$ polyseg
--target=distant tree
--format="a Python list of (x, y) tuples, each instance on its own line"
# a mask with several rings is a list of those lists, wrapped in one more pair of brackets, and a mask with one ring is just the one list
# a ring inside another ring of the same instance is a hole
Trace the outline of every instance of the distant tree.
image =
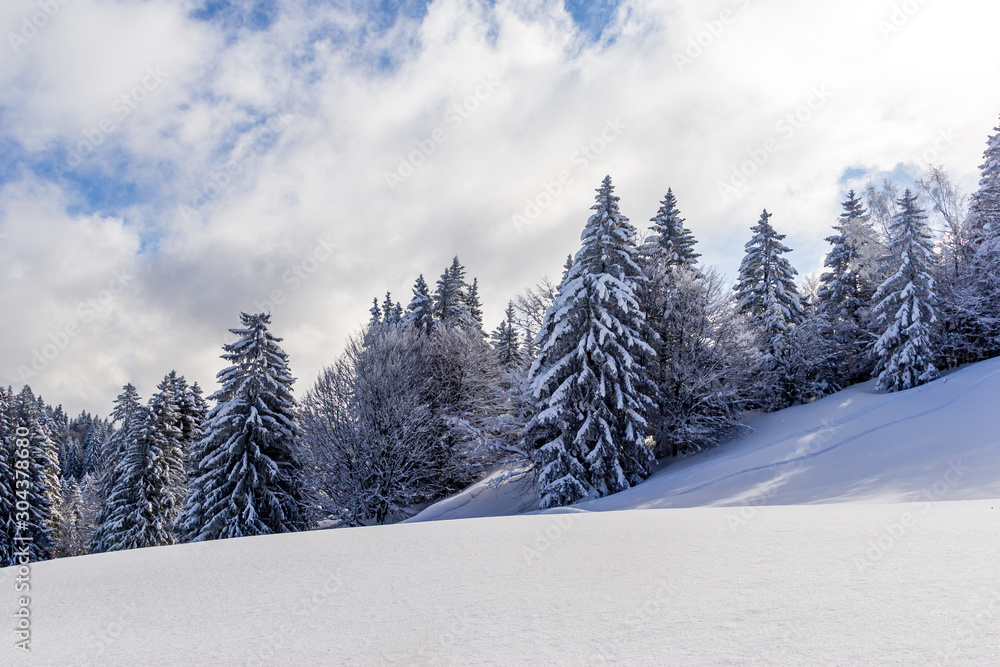
[(505, 318), (496, 329), (492, 335), (492, 343), (499, 363), (502, 368), (522, 369), (524, 365), (524, 358), (521, 348), (515, 318), (514, 302), (510, 302), (505, 312)]
[(412, 327), (424, 333), (429, 333), (433, 328), (434, 322), (433, 318), (434, 304), (427, 285), (422, 274), (416, 280), (413, 290), (413, 296), (406, 310), (403, 320), (404, 324)]

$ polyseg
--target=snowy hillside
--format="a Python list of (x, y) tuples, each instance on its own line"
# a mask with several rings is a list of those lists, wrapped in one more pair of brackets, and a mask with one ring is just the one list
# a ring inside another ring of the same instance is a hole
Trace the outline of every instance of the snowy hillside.
[[(686, 459), (671, 462), (640, 485), (622, 493), (575, 506), (588, 511), (706, 506), (779, 505), (846, 502), (901, 502), (1000, 498), (1000, 358), (961, 368), (936, 381), (911, 390), (890, 394), (873, 393), (874, 382), (858, 385), (815, 402), (766, 415), (749, 422), (754, 431), (734, 441)], [(494, 489), (482, 483), (457, 496), (430, 507), (410, 521), (510, 514), (526, 509), (532, 490), (524, 482)]]
[[(553, 513), (279, 535), (113, 553), (35, 564), (31, 571), (32, 655), (14, 650), (12, 636), (0, 650), (0, 663), (14, 665), (610, 664), (1000, 664), (1000, 503), (1000, 363), (998, 359), (962, 369), (925, 386), (891, 395), (875, 395), (869, 384), (755, 420), (753, 433), (709, 453), (669, 465), (634, 490)], [(420, 518), (524, 511), (530, 490), (515, 485), (494, 490), (481, 485), (426, 510)], [(15, 608), (14, 569), (0, 570), (8, 614)]]

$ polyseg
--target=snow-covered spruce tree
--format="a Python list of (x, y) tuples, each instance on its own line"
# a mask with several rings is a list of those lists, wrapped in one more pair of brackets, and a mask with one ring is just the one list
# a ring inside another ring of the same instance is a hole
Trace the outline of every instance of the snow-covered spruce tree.
[[(117, 482), (116, 471), (118, 462), (124, 458), (127, 443), (131, 437), (134, 424), (133, 416), (141, 407), (139, 395), (134, 385), (127, 383), (116, 399), (110, 418), (112, 426), (117, 425), (109, 436), (98, 448), (100, 453), (94, 457), (94, 469), (100, 489), (102, 500), (106, 500)], [(98, 523), (103, 522), (103, 516), (99, 516)]]
[(478, 278), (474, 278), (472, 283), (469, 287), (466, 302), (472, 330), (485, 337), (485, 333), (483, 329), (483, 317), (482, 306), (479, 295)]
[(60, 522), (56, 527), (53, 538), (54, 544), (53, 557), (57, 558), (81, 555), (86, 554), (90, 538), (89, 528), (86, 524), (84, 516), (83, 500), (80, 488), (76, 478), (67, 476), (60, 480), (61, 492), (61, 500), (59, 514), (61, 518)]
[(460, 324), (466, 326), (470, 325), (472, 319), (468, 304), (469, 296), (469, 287), (465, 280), (465, 269), (456, 254), (451, 264), (444, 272), (438, 281), (434, 297), (434, 312), (436, 319), (449, 326)]
[(842, 351), (841, 362), (838, 366), (837, 376), (843, 384), (852, 384), (871, 376), (871, 363), (866, 351), (871, 342), (871, 336), (866, 327), (868, 320), (868, 307), (874, 288), (869, 278), (871, 272), (865, 265), (870, 250), (867, 246), (874, 233), (863, 203), (851, 189), (842, 205), (844, 210), (834, 228), (836, 233), (825, 240), (832, 246), (825, 259), (825, 266), (830, 270), (822, 274), (817, 294), (818, 313), (830, 321), (834, 337)]
[(0, 567), (6, 567), (15, 564), (14, 551), (19, 545), (15, 544), (14, 537), (17, 533), (15, 513), (16, 496), (15, 461), (14, 454), (15, 450), (14, 397), (12, 390), (0, 387)]
[(662, 201), (656, 214), (650, 221), (654, 223), (650, 228), (654, 233), (645, 240), (644, 253), (658, 259), (660, 263), (666, 267), (686, 266), (695, 266), (700, 255), (694, 249), (696, 241), (692, 233), (684, 225), (685, 220), (680, 215), (672, 189), (668, 188), (668, 192)]
[(505, 312), (505, 318), (492, 334), (492, 344), (496, 353), (497, 360), (502, 368), (518, 370), (524, 367), (524, 356), (521, 349), (515, 318), (514, 303), (510, 302)]
[(794, 279), (797, 272), (783, 255), (791, 250), (781, 242), (786, 236), (778, 233), (769, 222), (771, 214), (764, 210), (757, 224), (752, 227), (753, 237), (745, 246), (746, 252), (740, 267), (739, 278), (735, 286), (738, 312), (748, 318), (751, 328), (758, 336), (762, 353), (758, 377), (761, 384), (762, 406), (772, 410), (785, 408), (795, 400), (794, 371), (790, 366), (787, 351), (787, 337), (790, 329), (804, 318), (803, 304)]
[(422, 273), (417, 279), (412, 289), (413, 297), (408, 305), (403, 319), (403, 323), (424, 333), (429, 333), (433, 328), (434, 322), (433, 317), (434, 303)]
[[(167, 471), (167, 491), (171, 494), (173, 511), (178, 512), (186, 494), (186, 460), (190, 441), (192, 425), (189, 417), (185, 415), (185, 402), (189, 389), (185, 379), (174, 371), (170, 371), (157, 387), (157, 392), (150, 398), (149, 405), (150, 417), (158, 439), (156, 446), (160, 449)], [(176, 515), (170, 517), (172, 522)]]
[(1000, 354), (1000, 125), (989, 138), (982, 165), (978, 191), (973, 194), (969, 217), (972, 230), (969, 269), (974, 285), (972, 292), (975, 302), (972, 308), (978, 335), (975, 343), (980, 357), (991, 357)]
[(402, 307), (400, 303), (392, 301), (391, 293), (387, 290), (382, 306), (382, 315), (381, 320), (384, 325), (393, 326), (398, 325), (402, 322), (403, 314)]
[(876, 360), (877, 391), (891, 392), (911, 388), (934, 379), (939, 375), (933, 363), (934, 353), (931, 347), (932, 329), (937, 320), (935, 311), (936, 301), (935, 287), (932, 275), (934, 260), (933, 242), (925, 223), (926, 216), (917, 203), (917, 198), (908, 189), (898, 202), (899, 210), (890, 228), (892, 233), (891, 252), (896, 259), (893, 272), (878, 289), (873, 298), (873, 313), (884, 329), (871, 350)]
[[(11, 465), (15, 472), (15, 478), (29, 481), (27, 488), (15, 486), (15, 500), (28, 502), (27, 516), (21, 513), (15, 515), (16, 521), (13, 543), (21, 551), (24, 543), (17, 538), (27, 539), (29, 559), (35, 561), (51, 558), (53, 550), (53, 491), (50, 484), (58, 484), (58, 470), (54, 470), (56, 481), (52, 482), (52, 465), (55, 458), (55, 446), (44, 427), (38, 401), (29, 387), (25, 386), (13, 400), (14, 459)], [(28, 457), (19, 455), (26, 450)]]
[(102, 522), (97, 528), (92, 539), (92, 551), (103, 552), (173, 544), (172, 522), (176, 516), (176, 494), (171, 487), (172, 474), (168, 451), (177, 446), (180, 429), (170, 424), (170, 417), (164, 411), (161, 403), (152, 400), (150, 407), (141, 407), (133, 413), (123, 458), (117, 463), (115, 473), (116, 483), (107, 500)]
[(187, 542), (304, 530), (307, 526), (302, 467), (298, 457), (298, 428), (294, 420), (296, 405), (291, 389), (294, 379), (289, 371), (287, 354), (277, 345), (282, 340), (269, 332), (270, 314), (241, 314), (242, 328), (229, 330), (240, 339), (224, 346), (222, 358), (231, 364), (217, 375), (221, 388), (209, 398), (218, 404), (208, 413), (205, 436), (197, 447), (196, 477), (190, 482), (189, 494), (177, 523), (178, 532)]
[(978, 190), (972, 195), (971, 214), (974, 226), (978, 230), (985, 231), (987, 236), (1000, 235), (1000, 126), (993, 128), (994, 134), (988, 138), (987, 147), (984, 153), (984, 161), (980, 166), (981, 176)]
[(533, 396), (537, 402), (536, 412), (524, 431), (524, 441), (533, 452), (539, 472), (540, 508), (569, 505), (591, 494), (603, 496), (625, 489), (647, 477), (654, 457), (645, 442), (647, 426), (645, 416), (653, 407), (653, 387), (642, 366), (655, 352), (646, 342), (647, 324), (634, 294), (642, 274), (635, 260), (634, 228), (620, 211), (610, 177), (606, 177), (598, 191), (594, 211), (582, 232), (582, 246), (542, 327), (540, 353), (530, 369)]

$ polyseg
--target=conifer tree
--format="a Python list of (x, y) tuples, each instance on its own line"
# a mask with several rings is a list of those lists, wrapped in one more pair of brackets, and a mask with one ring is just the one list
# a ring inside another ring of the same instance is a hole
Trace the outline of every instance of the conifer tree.
[(777, 233), (769, 221), (771, 214), (764, 210), (758, 222), (752, 229), (753, 237), (745, 246), (746, 252), (740, 267), (739, 279), (735, 287), (738, 312), (748, 318), (751, 327), (760, 340), (762, 353), (760, 377), (765, 407), (776, 410), (785, 407), (795, 399), (794, 370), (789, 366), (787, 340), (790, 328), (801, 322), (805, 315), (802, 301), (794, 281), (797, 272), (783, 255), (792, 250), (782, 243), (785, 235)]
[(18, 533), (15, 515), (16, 500), (15, 454), (14, 396), (12, 390), (0, 387), (0, 567), (6, 567), (17, 563), (13, 552), (21, 545), (15, 544), (14, 537)]
[(819, 313), (830, 321), (835, 339), (842, 352), (843, 361), (837, 375), (846, 383), (857, 382), (868, 376), (871, 370), (865, 350), (871, 341), (866, 330), (868, 304), (875, 290), (868, 279), (871, 269), (865, 266), (865, 242), (875, 234), (863, 205), (852, 188), (842, 206), (844, 210), (834, 228), (836, 233), (825, 240), (832, 246), (825, 259), (825, 266), (831, 270), (822, 274), (817, 295)]
[(987, 148), (984, 152), (984, 161), (980, 166), (981, 176), (978, 190), (972, 196), (971, 214), (974, 226), (984, 236), (994, 236), (1000, 234), (1000, 126), (994, 128), (994, 134), (988, 138)]
[(926, 215), (918, 205), (916, 197), (908, 189), (898, 202), (899, 210), (890, 227), (892, 238), (890, 249), (895, 260), (894, 271), (877, 290), (873, 298), (875, 304), (873, 312), (883, 329), (873, 348), (873, 354), (876, 360), (877, 390), (891, 392), (910, 388), (934, 379), (939, 374), (933, 362), (934, 353), (931, 347), (932, 326), (936, 323), (936, 296), (932, 272), (934, 259), (932, 238), (925, 223)]
[(412, 290), (414, 295), (407, 307), (403, 322), (407, 325), (427, 334), (433, 329), (433, 322), (434, 303), (422, 273), (416, 281)]
[(610, 177), (606, 177), (598, 191), (594, 211), (582, 234), (582, 245), (552, 307), (546, 313), (540, 352), (529, 373), (537, 411), (525, 429), (525, 443), (535, 454), (541, 492), (541, 509), (573, 503), (592, 493), (601, 496), (623, 490), (648, 476), (653, 456), (645, 443), (646, 413), (654, 406), (650, 394), (654, 391), (642, 364), (655, 353), (645, 341), (647, 324), (634, 294), (642, 274), (635, 261), (634, 228), (620, 212)]
[(505, 312), (505, 318), (493, 333), (492, 342), (498, 362), (502, 368), (515, 370), (523, 368), (524, 362), (524, 357), (521, 350), (514, 309), (513, 302), (510, 302)]
[[(16, 477), (29, 482), (27, 488), (15, 486), (15, 500), (28, 502), (27, 512), (17, 512), (13, 541), (16, 549), (23, 551), (26, 543), (29, 560), (36, 561), (51, 558), (53, 550), (53, 519), (51, 466), (55, 455), (55, 447), (44, 427), (37, 400), (29, 387), (25, 386), (13, 401), (14, 455), (13, 469), (22, 473), (15, 472)], [(20, 455), (26, 450), (28, 457)], [(54, 482), (58, 485), (58, 473)]]
[(969, 268), (974, 297), (968, 309), (974, 313), (977, 344), (981, 357), (990, 357), (1000, 353), (1000, 125), (989, 138), (982, 165), (978, 191), (973, 194), (969, 216), (973, 234), (970, 252), (972, 256)]
[(153, 397), (150, 407), (141, 407), (132, 413), (129, 434), (121, 460), (116, 465), (115, 476), (116, 482), (106, 503), (101, 522), (92, 539), (92, 551), (102, 552), (173, 544), (172, 522), (176, 514), (176, 494), (172, 486), (172, 471), (169, 451), (177, 446), (180, 430), (172, 421), (164, 401)]
[(224, 359), (231, 364), (217, 375), (221, 388), (209, 398), (218, 403), (208, 414), (206, 434), (196, 449), (195, 479), (191, 480), (190, 491), (178, 521), (179, 532), (189, 541), (196, 541), (304, 530), (307, 526), (302, 470), (298, 454), (298, 426), (294, 423), (296, 403), (291, 391), (294, 380), (288, 368), (288, 356), (279, 346), (281, 339), (269, 332), (270, 316), (264, 313), (252, 315), (241, 313), (242, 328), (230, 330), (240, 339), (224, 346)]
[(658, 259), (665, 268), (686, 265), (694, 267), (700, 254), (694, 251), (696, 241), (692, 233), (683, 226), (685, 221), (680, 215), (672, 190), (668, 188), (667, 194), (663, 200), (656, 214), (651, 220), (654, 224), (649, 228), (655, 233), (646, 239), (644, 249), (647, 254)]
[(483, 317), (482, 306), (479, 295), (478, 278), (474, 278), (473, 282), (469, 288), (466, 299), (466, 305), (468, 313), (470, 319), (469, 323), (472, 330), (484, 335), (483, 328)]
[(469, 299), (469, 287), (465, 280), (465, 269), (456, 254), (449, 266), (438, 281), (434, 297), (434, 313), (437, 319), (447, 325), (467, 325), (472, 321), (468, 303)]

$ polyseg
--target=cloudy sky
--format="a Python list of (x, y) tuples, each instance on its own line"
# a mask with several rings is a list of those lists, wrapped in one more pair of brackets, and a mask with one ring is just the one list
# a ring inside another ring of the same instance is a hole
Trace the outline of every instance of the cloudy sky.
[(123, 383), (133, 381), (145, 397), (171, 368), (213, 390), (219, 355), (241, 310), (270, 310), (303, 392), (365, 318), (372, 297), (389, 290), (405, 303), (418, 273), (433, 283), (455, 253), (481, 282), (488, 328), (495, 326), (509, 297), (544, 275), (557, 276), (566, 254), (576, 251), (596, 186), (611, 173), (625, 214), (643, 227), (670, 186), (706, 260), (733, 278), (750, 228), (765, 206), (795, 251), (791, 259), (803, 274), (818, 270), (845, 190), (887, 173), (904, 182), (929, 162), (941, 164), (967, 189), (974, 188), (982, 150), (1000, 111), (1000, 52), (995, 47), (1000, 5), (981, 1), (845, 0), (835, 3), (794, 0), (640, 1), (520, 0), (344, 1), (324, 0), (3, 0), (0, 20), (0, 383), (31, 386), (50, 402), (105, 414)]

